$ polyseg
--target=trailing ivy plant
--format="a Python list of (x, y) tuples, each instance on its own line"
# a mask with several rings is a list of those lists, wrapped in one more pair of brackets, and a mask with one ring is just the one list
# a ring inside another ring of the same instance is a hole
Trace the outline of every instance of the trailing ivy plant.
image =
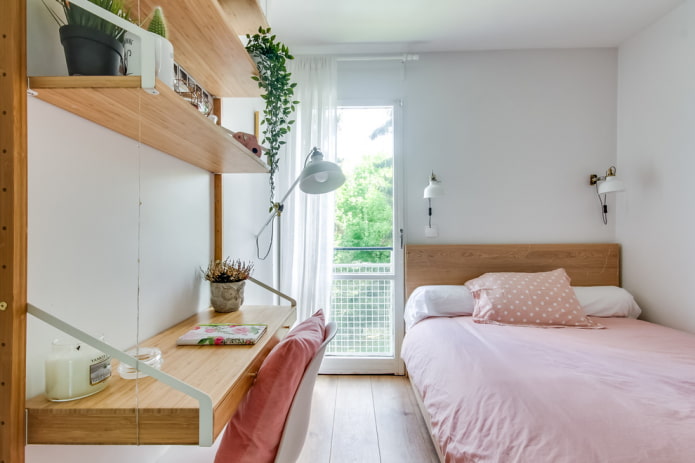
[(291, 74), (286, 67), (286, 61), (294, 59), (285, 45), (277, 40), (275, 35), (271, 35), (271, 29), (260, 27), (255, 35), (246, 34), (247, 42), (246, 49), (256, 62), (259, 75), (251, 77), (265, 93), (261, 96), (265, 102), (265, 110), (261, 122), (264, 126), (262, 143), (266, 148), (265, 152), (270, 173), (270, 211), (280, 208), (278, 204), (274, 202), (274, 192), (275, 188), (274, 177), (278, 167), (278, 154), (282, 146), (286, 143), (283, 139), (290, 132), (292, 124), (296, 121), (290, 119), (298, 102), (293, 99), (295, 88), (297, 84), (291, 81)]

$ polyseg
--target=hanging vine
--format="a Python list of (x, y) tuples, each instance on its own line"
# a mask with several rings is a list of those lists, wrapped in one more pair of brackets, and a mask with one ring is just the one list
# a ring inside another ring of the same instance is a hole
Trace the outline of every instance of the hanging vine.
[(263, 138), (262, 143), (266, 148), (265, 153), (270, 175), (270, 206), (269, 211), (280, 208), (278, 204), (274, 202), (275, 184), (274, 176), (278, 168), (279, 156), (279, 151), (286, 142), (283, 138), (290, 132), (292, 124), (296, 121), (290, 119), (298, 102), (293, 99), (296, 83), (291, 82), (291, 74), (286, 67), (286, 61), (294, 59), (286, 45), (278, 41), (275, 35), (271, 35), (271, 29), (260, 27), (255, 35), (246, 34), (248, 41), (246, 47), (247, 52), (254, 58), (260, 75), (251, 77), (265, 93), (261, 96), (265, 102), (264, 116), (261, 120), (263, 127)]

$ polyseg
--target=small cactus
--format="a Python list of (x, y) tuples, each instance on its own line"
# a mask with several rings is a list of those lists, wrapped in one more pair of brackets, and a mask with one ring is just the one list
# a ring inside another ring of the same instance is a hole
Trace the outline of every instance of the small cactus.
[(150, 22), (148, 27), (148, 31), (152, 32), (161, 36), (164, 38), (167, 38), (167, 30), (166, 25), (161, 7), (156, 7), (153, 13), (153, 16)]

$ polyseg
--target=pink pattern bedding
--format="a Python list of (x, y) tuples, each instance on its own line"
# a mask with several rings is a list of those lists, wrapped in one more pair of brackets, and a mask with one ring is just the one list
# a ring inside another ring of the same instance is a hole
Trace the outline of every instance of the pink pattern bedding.
[(405, 338), (402, 351), (412, 382), (418, 390), (431, 417), (433, 433), (448, 463), (480, 462), (559, 463), (695, 463), (695, 336), (641, 321), (621, 318), (602, 318), (603, 330), (537, 328), (475, 324), (471, 317), (427, 318), (411, 328)]

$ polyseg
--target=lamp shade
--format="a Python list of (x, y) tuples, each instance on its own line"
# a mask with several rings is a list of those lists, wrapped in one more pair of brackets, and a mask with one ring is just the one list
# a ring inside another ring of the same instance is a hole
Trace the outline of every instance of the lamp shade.
[(609, 176), (606, 176), (606, 179), (598, 185), (598, 194), (603, 194), (624, 191), (625, 187), (624, 182), (620, 179), (613, 175)]
[(424, 198), (426, 199), (443, 196), (444, 192), (444, 188), (439, 181), (435, 179), (435, 180), (431, 179), (428, 186), (424, 189)]
[(311, 156), (311, 161), (305, 167), (300, 175), (300, 182), (299, 186), (302, 191), (308, 194), (323, 194), (334, 190), (342, 186), (345, 181), (345, 177), (340, 167), (335, 163), (323, 160), (323, 154), (315, 148)]

